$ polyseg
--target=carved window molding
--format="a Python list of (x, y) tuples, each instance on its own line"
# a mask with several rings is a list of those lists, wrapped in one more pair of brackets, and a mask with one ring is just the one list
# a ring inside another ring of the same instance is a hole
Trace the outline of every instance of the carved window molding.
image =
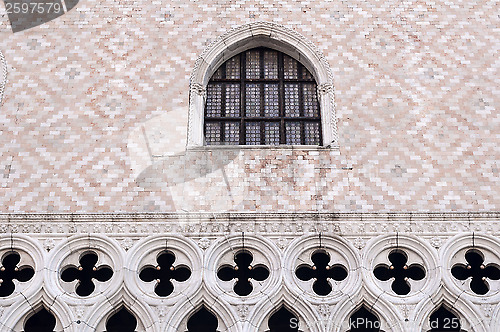
[(266, 22), (255, 22), (232, 29), (216, 39), (203, 53), (198, 59), (190, 79), (190, 90), (188, 136), (188, 148), (202, 147), (204, 142), (204, 115), (208, 82), (215, 72), (222, 64), (236, 55), (250, 49), (258, 47), (267, 47), (284, 53), (303, 64), (306, 69), (311, 73), (317, 84), (317, 92), (319, 99), (322, 133), (322, 145), (328, 147), (338, 147), (338, 143), (334, 96), (333, 75), (326, 60), (317, 48), (303, 36), (295, 31), (278, 24)]
[(6, 59), (2, 51), (0, 50), (0, 100), (0, 106), (2, 105), (3, 101), (4, 94), (5, 88), (7, 81), (7, 72), (8, 72)]

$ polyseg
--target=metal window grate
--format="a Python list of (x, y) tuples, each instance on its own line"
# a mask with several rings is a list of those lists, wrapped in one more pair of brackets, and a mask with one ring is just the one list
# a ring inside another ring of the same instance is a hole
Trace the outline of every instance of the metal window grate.
[(320, 111), (316, 91), (316, 83), (310, 72), (298, 61), (281, 52), (266, 48), (256, 48), (241, 53), (226, 61), (214, 74), (208, 84), (204, 123), (205, 144), (210, 145), (320, 145), (322, 141)]

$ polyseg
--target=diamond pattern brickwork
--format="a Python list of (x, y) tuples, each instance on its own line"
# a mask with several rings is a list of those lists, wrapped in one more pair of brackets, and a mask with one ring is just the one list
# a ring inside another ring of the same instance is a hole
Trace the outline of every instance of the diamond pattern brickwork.
[[(50, 22), (16, 34), (12, 34), (4, 6), (0, 6), (0, 47), (7, 60), (9, 71), (3, 104), (0, 109), (0, 212), (23, 212), (205, 211), (225, 209), (261, 211), (403, 211), (498, 210), (500, 203), (500, 122), (498, 80), (498, 4), (494, 1), (465, 2), (413, 1), (310, 1), (303, 5), (293, 1), (250, 0), (246, 1), (174, 1), (158, 3), (83, 0), (70, 12)], [(255, 21), (267, 21), (285, 25), (302, 34), (321, 50), (331, 67), (334, 77), (340, 151), (271, 149), (217, 152), (180, 152), (173, 147), (185, 146), (190, 75), (196, 59), (212, 40), (233, 27)], [(144, 167), (134, 173), (134, 150), (144, 151)], [(134, 130), (149, 138), (143, 145), (128, 142)], [(163, 117), (175, 125), (167, 131), (157, 120)]]

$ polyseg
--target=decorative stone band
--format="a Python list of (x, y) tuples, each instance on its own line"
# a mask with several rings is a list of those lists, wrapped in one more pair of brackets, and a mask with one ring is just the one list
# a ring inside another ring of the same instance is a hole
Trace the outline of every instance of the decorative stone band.
[(427, 237), (444, 236), (451, 236), (462, 233), (480, 232), (500, 236), (500, 212), (442, 213), (234, 213), (223, 213), (133, 213), (97, 214), (0, 214), (0, 233), (14, 233), (67, 234), (96, 233), (142, 235), (162, 233), (174, 233), (189, 236), (215, 236), (245, 232), (266, 235), (291, 235), (317, 233), (330, 233), (347, 237), (367, 235), (372, 236), (393, 233), (413, 234)]
[(2, 105), (5, 88), (7, 81), (7, 63), (4, 55), (0, 49), (0, 65), (2, 73), (0, 77), (0, 106)]
[(198, 83), (192, 83), (191, 86), (191, 92), (193, 92), (197, 94), (206, 98), (206, 90), (203, 85), (202, 85)]
[(320, 97), (327, 93), (334, 92), (334, 88), (333, 84), (327, 83), (323, 84), (322, 84), (317, 87), (318, 95)]

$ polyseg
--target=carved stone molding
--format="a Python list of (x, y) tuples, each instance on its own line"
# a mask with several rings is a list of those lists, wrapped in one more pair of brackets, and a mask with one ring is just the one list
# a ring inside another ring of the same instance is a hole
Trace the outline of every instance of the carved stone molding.
[(329, 83), (325, 83), (320, 85), (317, 87), (318, 94), (320, 97), (325, 94), (327, 93), (334, 92), (334, 88), (333, 84)]
[(0, 49), (0, 66), (1, 70), (0, 77), (0, 106), (2, 105), (4, 94), (5, 89), (7, 81), (7, 71), (8, 73), (7, 63), (4, 55)]
[[(448, 237), (456, 234), (478, 232), (495, 235), (500, 235), (500, 212), (477, 213), (375, 213), (369, 214), (345, 213), (222, 213), (217, 215), (201, 213), (184, 214), (174, 213), (134, 213), (112, 214), (0, 214), (0, 233), (48, 234), (64, 236), (70, 234), (84, 234), (132, 235), (137, 238), (159, 233), (171, 233), (182, 234), (189, 237), (193, 236), (247, 233), (278, 235), (290, 235), (316, 233), (328, 233), (357, 238), (363, 235), (378, 235), (390, 233), (415, 234), (432, 239), (431, 244), (437, 248)], [(124, 248), (130, 247), (134, 239), (121, 238)], [(362, 240), (355, 240), (356, 246), (362, 248)], [(49, 240), (46, 245), (49, 250), (52, 244)], [(283, 241), (280, 245), (286, 245)]]
[(204, 86), (198, 83), (192, 83), (191, 86), (191, 91), (201, 96), (206, 97), (206, 90)]

